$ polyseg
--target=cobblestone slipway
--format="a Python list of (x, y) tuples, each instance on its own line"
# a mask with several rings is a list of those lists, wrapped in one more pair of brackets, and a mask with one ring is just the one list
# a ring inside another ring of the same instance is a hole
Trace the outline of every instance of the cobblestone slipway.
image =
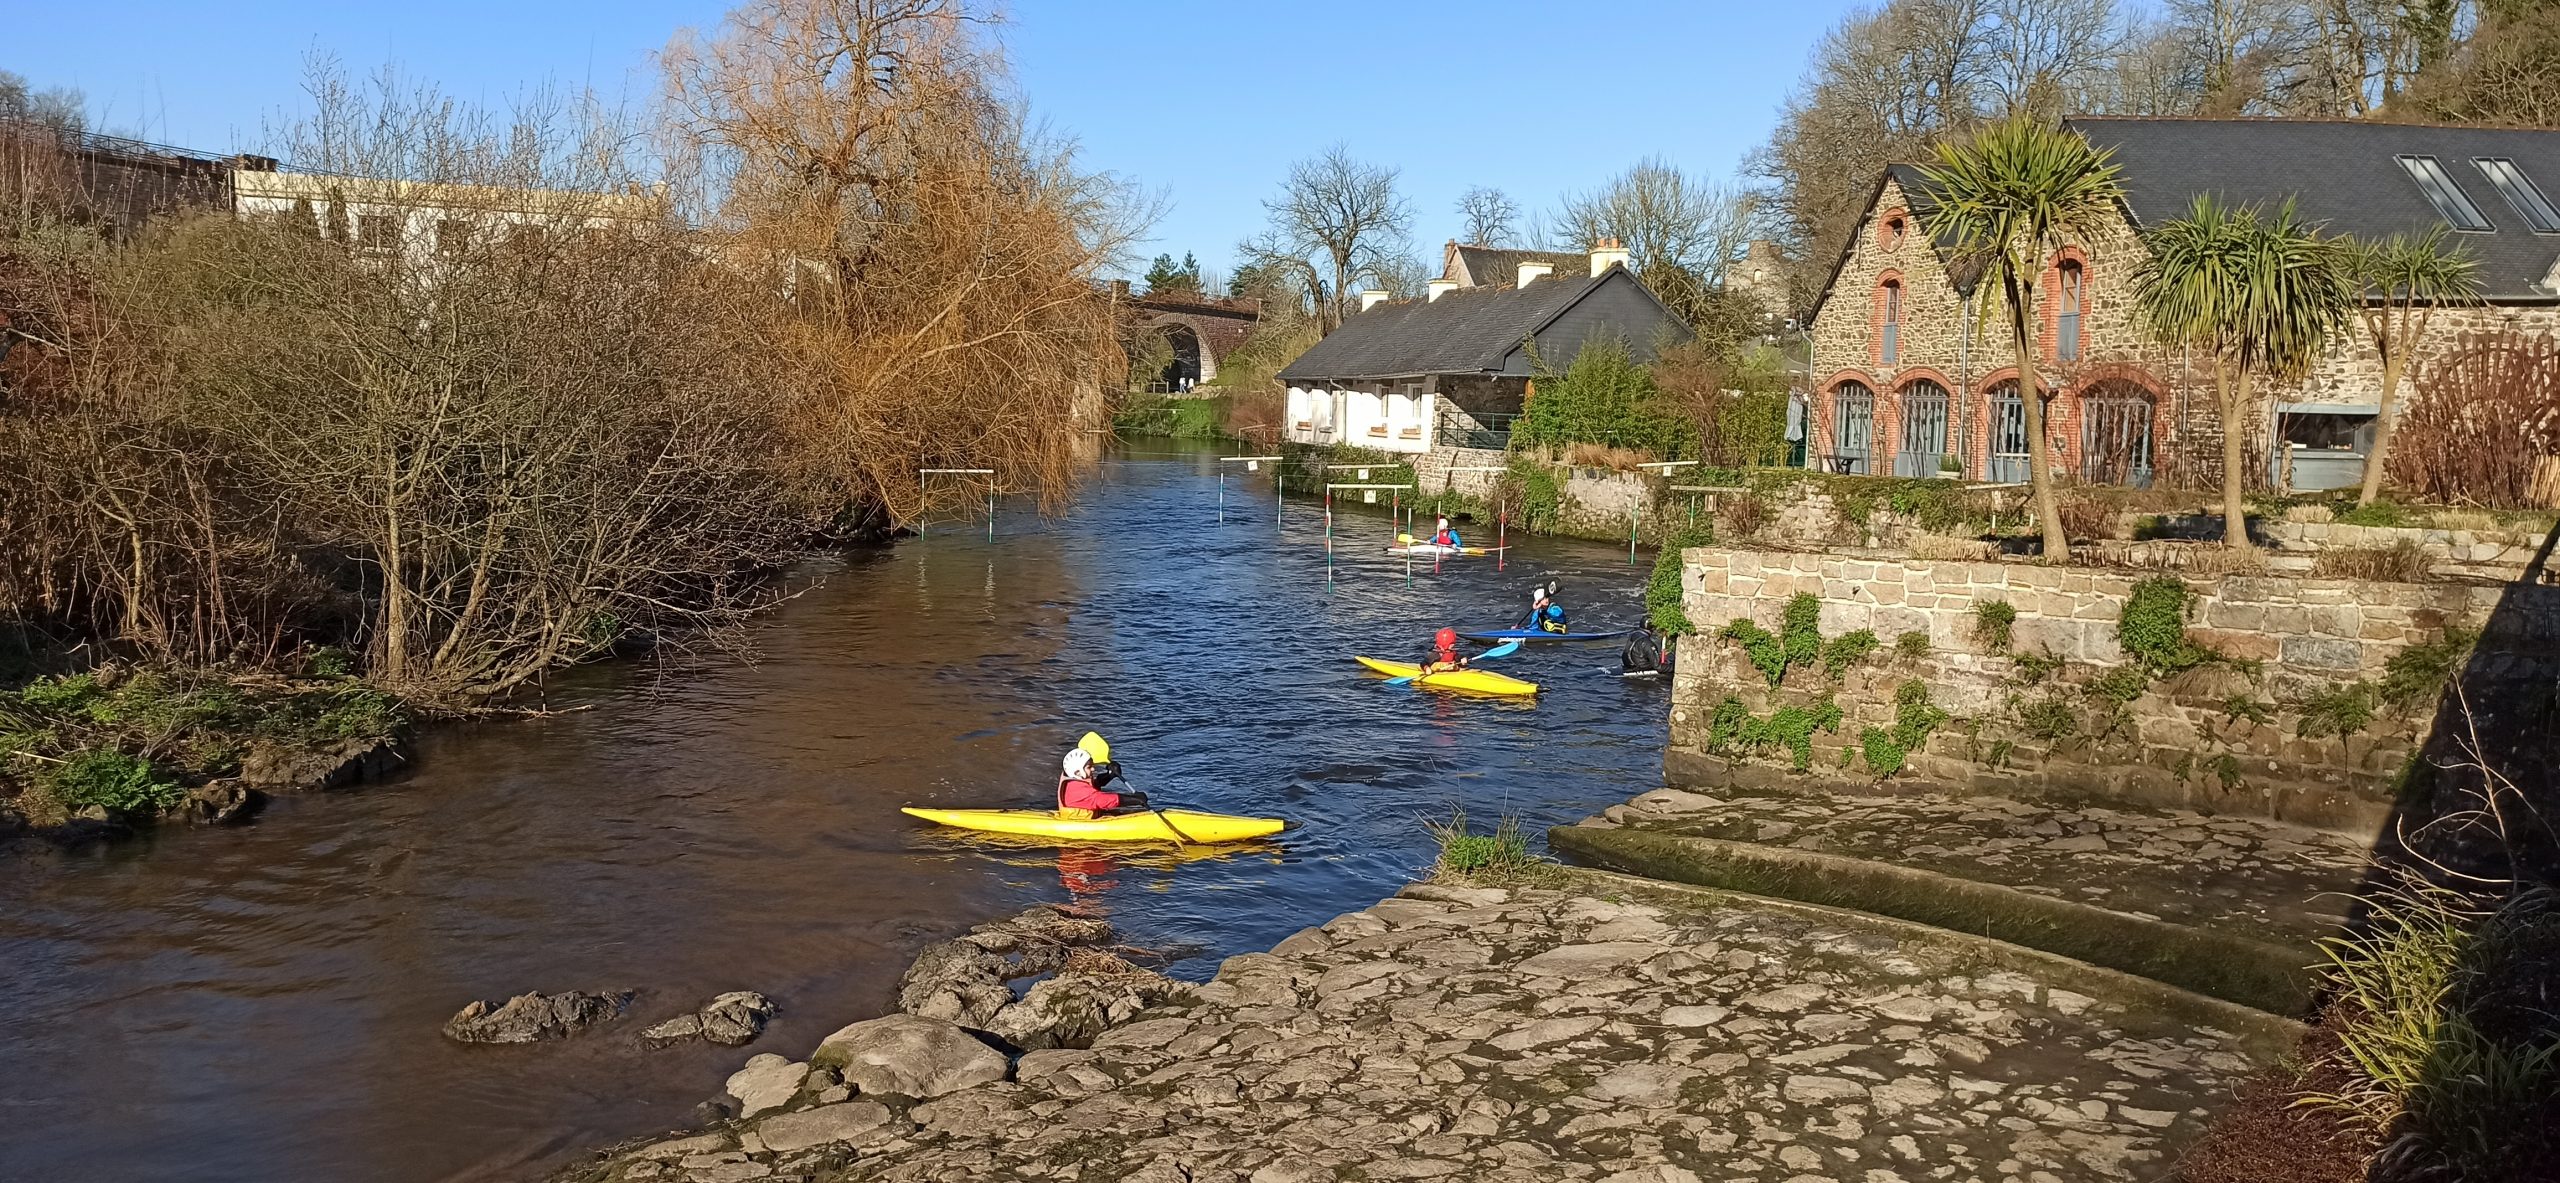
[(1320, 1180), (1888, 1183), (1948, 1180), (2048, 1183), (2155, 1178), (2241, 1076), (2285, 1053), (2298, 1029), (2268, 1015), (2041, 953), (1870, 916), (1587, 871), (1561, 870), (1526, 887), (1422, 886), (1224, 964), (1216, 977), (1105, 1030), (1089, 1049), (1035, 1050), (981, 1072), (940, 1072), (952, 1090), (933, 1097), (863, 1094), (839, 1070), (762, 1057), (753, 1084), (776, 1107), (692, 1136), (623, 1148), (563, 1178), (718, 1183), (758, 1180), (1132, 1180), (1147, 1183), (1309, 1183)]

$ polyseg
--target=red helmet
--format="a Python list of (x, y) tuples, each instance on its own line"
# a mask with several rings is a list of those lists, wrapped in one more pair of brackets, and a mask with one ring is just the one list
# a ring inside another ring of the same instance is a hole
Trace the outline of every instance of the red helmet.
[(1444, 627), (1435, 634), (1434, 640), (1437, 647), (1444, 650), (1455, 649), (1458, 637), (1453, 628)]

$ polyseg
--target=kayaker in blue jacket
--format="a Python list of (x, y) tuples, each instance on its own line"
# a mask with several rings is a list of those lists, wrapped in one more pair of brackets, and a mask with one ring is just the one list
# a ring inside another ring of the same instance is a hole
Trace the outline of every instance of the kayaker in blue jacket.
[(1462, 550), (1464, 544), (1459, 534), (1452, 526), (1448, 518), (1440, 515), (1437, 520), (1437, 529), (1431, 540), (1432, 545)]
[(1551, 579), (1547, 584), (1533, 588), (1531, 613), (1521, 627), (1551, 634), (1565, 634), (1569, 632), (1567, 613), (1554, 596), (1559, 585)]

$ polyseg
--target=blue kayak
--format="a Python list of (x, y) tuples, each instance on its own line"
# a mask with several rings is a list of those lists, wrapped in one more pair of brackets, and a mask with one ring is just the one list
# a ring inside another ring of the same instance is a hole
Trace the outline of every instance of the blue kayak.
[(1596, 632), (1574, 632), (1559, 634), (1532, 629), (1509, 629), (1461, 633), (1465, 639), (1483, 642), (1492, 642), (1514, 640), (1572, 642), (1617, 640), (1626, 637), (1631, 630)]

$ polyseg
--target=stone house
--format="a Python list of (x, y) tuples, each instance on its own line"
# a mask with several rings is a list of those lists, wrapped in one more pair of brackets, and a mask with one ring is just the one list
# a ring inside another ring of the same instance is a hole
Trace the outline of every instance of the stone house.
[[(2250, 119), (2076, 118), (2065, 125), (2114, 155), (2125, 192), (2116, 219), (2041, 261), (2034, 312), (2050, 452), (2058, 473), (2092, 483), (2208, 485), (2219, 481), (2221, 434), (2207, 359), (2153, 346), (2136, 327), (2130, 293), (2144, 229), (2181, 216), (2198, 193), (2270, 207), (2287, 200), (2329, 233), (2371, 238), (2443, 225), (2480, 263), (2483, 305), (2438, 313), (2404, 380), (2403, 401), (2422, 396), (2431, 375), (2475, 333), (2560, 331), (2560, 220), (2549, 195), (2560, 194), (2560, 132), (2341, 121)], [(1875, 182), (1864, 219), (1836, 265), (1812, 317), (1813, 463), (1836, 471), (2018, 482), (2027, 478), (2027, 450), (2015, 357), (1998, 291), (1980, 286), (1982, 268), (1957, 254), (1917, 165), (1890, 164)], [(2299, 384), (2260, 389), (2244, 430), (2264, 466), (2250, 480), (2305, 489), (2351, 486), (2359, 481), (2379, 411), (2381, 362), (2360, 324), (2349, 326)]]
[(1587, 256), (1587, 274), (1556, 272), (1552, 257), (1528, 252), (1494, 252), (1518, 256), (1510, 283), (1492, 284), (1480, 269), (1430, 280), (1426, 298), (1390, 302), (1383, 291), (1362, 292), (1359, 311), (1279, 372), (1287, 387), (1286, 440), (1309, 444), (1348, 444), (1391, 452), (1428, 453), (1436, 447), (1502, 447), (1540, 368), (1563, 369), (1589, 340), (1615, 338), (1640, 362), (1650, 361), (1661, 344), (1688, 339), (1689, 328), (1626, 268), (1627, 251), (1606, 240)]

